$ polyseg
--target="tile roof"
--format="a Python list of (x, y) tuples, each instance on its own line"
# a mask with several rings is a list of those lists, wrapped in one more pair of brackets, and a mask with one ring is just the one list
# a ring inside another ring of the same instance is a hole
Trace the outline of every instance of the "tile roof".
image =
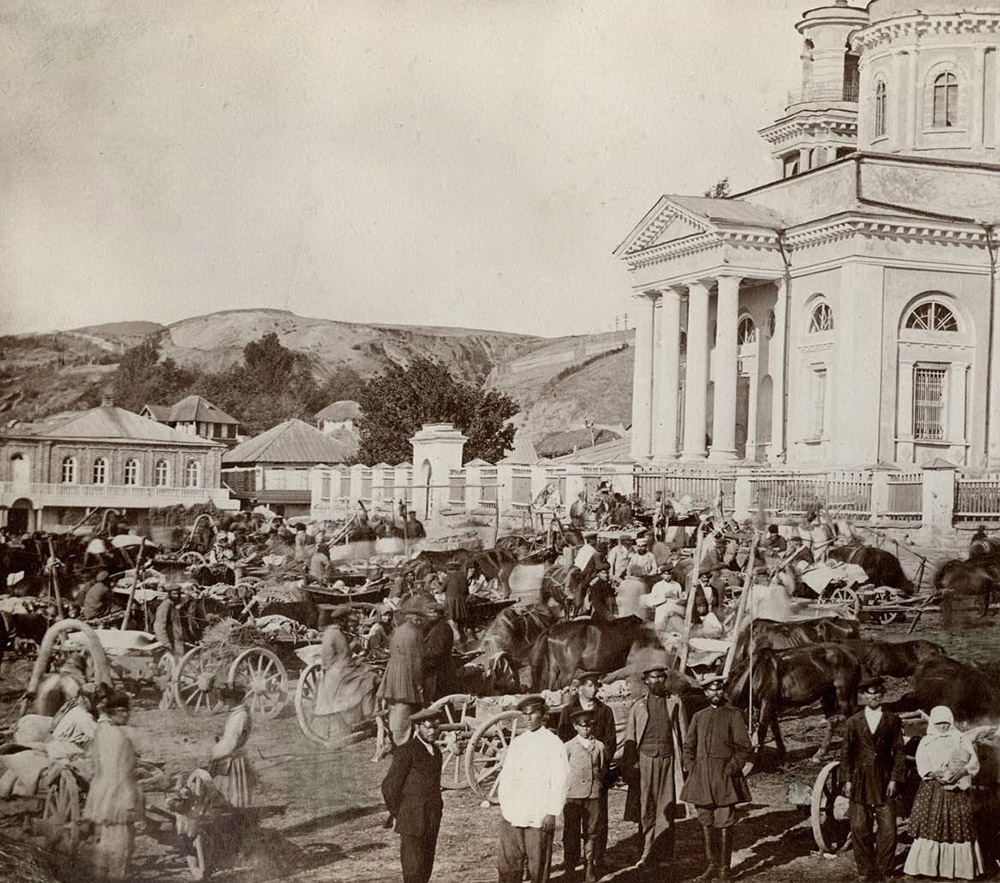
[(563, 456), (554, 458), (554, 462), (563, 463), (610, 464), (614, 463), (627, 464), (636, 463), (630, 453), (630, 437), (623, 437), (591, 447)]
[(193, 394), (185, 397), (173, 405), (170, 409), (168, 420), (172, 422), (210, 422), (228, 424), (239, 424), (239, 421), (229, 415), (202, 396)]
[(159, 405), (147, 404), (139, 411), (148, 411), (153, 419), (160, 422), (167, 422), (170, 418), (171, 406), (165, 405)]
[(242, 463), (289, 463), (330, 464), (343, 463), (353, 455), (348, 446), (343, 440), (324, 433), (299, 419), (292, 418), (236, 446), (223, 455), (223, 465), (234, 465)]
[(219, 443), (185, 433), (132, 412), (110, 405), (103, 405), (90, 410), (72, 414), (60, 422), (48, 427), (25, 427), (19, 432), (16, 426), (6, 431), (7, 436), (22, 434), (48, 438), (67, 439), (122, 440), (144, 442), (160, 442), (202, 447), (222, 447)]
[(515, 437), (513, 449), (499, 462), (504, 464), (513, 465), (532, 465), (538, 462), (540, 458), (532, 442), (519, 432)]
[(620, 437), (617, 433), (604, 429), (597, 429), (592, 435), (591, 430), (585, 428), (553, 432), (546, 435), (535, 445), (540, 455), (550, 457), (557, 456), (591, 447), (614, 440)]

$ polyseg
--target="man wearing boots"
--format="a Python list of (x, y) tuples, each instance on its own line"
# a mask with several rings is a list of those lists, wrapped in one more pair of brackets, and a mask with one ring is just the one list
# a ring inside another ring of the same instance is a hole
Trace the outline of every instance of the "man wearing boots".
[(688, 774), (680, 799), (695, 805), (702, 830), (708, 868), (696, 880), (705, 883), (712, 880), (729, 881), (732, 847), (732, 833), (737, 803), (749, 801), (750, 797), (742, 771), (752, 752), (748, 731), (741, 712), (726, 703), (723, 676), (711, 675), (701, 681), (710, 706), (697, 712), (691, 719), (683, 746), (684, 767)]
[[(874, 678), (862, 683), (861, 694), (865, 707), (847, 720), (841, 756), (840, 775), (844, 783), (843, 794), (850, 799), (848, 812), (859, 878), (863, 881), (880, 881), (890, 875), (895, 854), (897, 833), (894, 801), (899, 785), (906, 778), (906, 762), (901, 723), (897, 715), (881, 708), (884, 690), (881, 678)], [(877, 824), (877, 833), (873, 835), (873, 829)]]
[(601, 798), (605, 790), (604, 785), (609, 761), (605, 744), (594, 736), (595, 711), (578, 708), (569, 715), (576, 735), (565, 744), (569, 769), (567, 797), (564, 808), (564, 881), (576, 881), (582, 841), (586, 883), (595, 883), (597, 876), (595, 866), (595, 855), (601, 815)]
[[(680, 699), (667, 693), (667, 661), (665, 652), (646, 662), (643, 668), (643, 679), (648, 692), (629, 708), (623, 746), (622, 768), (627, 777), (635, 781), (634, 773), (637, 768), (639, 800), (637, 817), (629, 814), (625, 818), (638, 818), (643, 838), (643, 849), (637, 867), (649, 867), (655, 863), (672, 860), (674, 848), (674, 824), (677, 796), (682, 783), (681, 764)], [(630, 793), (627, 803), (632, 803), (634, 786), (630, 784)]]

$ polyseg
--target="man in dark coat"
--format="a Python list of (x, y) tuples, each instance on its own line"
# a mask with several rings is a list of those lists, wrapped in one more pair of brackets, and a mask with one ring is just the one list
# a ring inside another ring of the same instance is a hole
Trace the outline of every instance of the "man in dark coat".
[(400, 853), (403, 883), (427, 883), (431, 877), (443, 808), (441, 784), (442, 755), (435, 742), (441, 712), (426, 709), (411, 716), (411, 721), (416, 727), (414, 737), (393, 751), (391, 767), (381, 785), (383, 797), (390, 814), (395, 820), (395, 828), (400, 836)]
[(424, 700), (429, 703), (452, 692), (453, 672), (452, 652), (454, 641), (454, 635), (451, 627), (443, 615), (443, 607), (435, 602), (427, 606), (427, 618), (428, 629), (424, 636), (423, 649), (424, 673)]
[(467, 599), (469, 595), (469, 586), (466, 569), (458, 560), (452, 560), (448, 562), (448, 571), (444, 585), (444, 589), (449, 616), (458, 629), (460, 640), (464, 640), (469, 619)]
[(859, 878), (864, 881), (881, 880), (890, 875), (897, 842), (896, 817), (894, 798), (906, 775), (906, 761), (901, 722), (897, 715), (881, 707), (884, 691), (882, 678), (874, 678), (862, 683), (861, 692), (865, 707), (847, 720), (839, 772), (844, 785), (843, 794), (850, 799), (848, 812)]
[(753, 752), (742, 712), (725, 703), (724, 679), (720, 676), (710, 676), (701, 681), (710, 704), (692, 717), (685, 736), (683, 749), (684, 767), (688, 776), (681, 793), (681, 799), (694, 805), (702, 828), (707, 864), (705, 872), (695, 879), (704, 883), (711, 880), (727, 881), (731, 879), (732, 830), (736, 805), (750, 799), (741, 770)]

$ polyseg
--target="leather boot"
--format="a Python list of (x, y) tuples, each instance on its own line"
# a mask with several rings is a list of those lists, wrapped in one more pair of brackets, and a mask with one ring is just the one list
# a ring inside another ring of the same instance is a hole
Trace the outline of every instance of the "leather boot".
[(591, 859), (585, 862), (585, 872), (584, 883), (596, 883), (597, 878), (594, 863)]
[(706, 870), (700, 875), (694, 879), (694, 883), (708, 883), (716, 879), (718, 872), (717, 829), (710, 827), (702, 827), (704, 847), (707, 863)]
[(722, 883), (729, 883), (732, 879), (730, 867), (731, 866), (732, 846), (732, 827), (720, 828), (721, 840), (721, 845), (719, 857), (719, 869), (718, 880)]

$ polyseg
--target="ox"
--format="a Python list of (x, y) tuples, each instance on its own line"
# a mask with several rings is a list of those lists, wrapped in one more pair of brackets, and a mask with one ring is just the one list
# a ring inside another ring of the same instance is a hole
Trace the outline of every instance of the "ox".
[[(755, 651), (752, 669), (753, 700), (760, 703), (755, 743), (762, 749), (769, 729), (773, 731), (779, 762), (783, 762), (786, 753), (778, 722), (778, 710), (787, 707), (801, 707), (819, 701), (826, 721), (824, 737), (813, 758), (819, 761), (826, 752), (832, 739), (834, 716), (848, 717), (853, 711), (861, 676), (861, 665), (849, 651), (836, 644), (825, 643), (787, 649)], [(735, 671), (729, 685), (729, 698), (735, 704), (746, 707), (749, 701), (750, 669), (749, 660), (744, 660)]]
[(846, 640), (840, 643), (860, 661), (864, 674), (872, 676), (909, 677), (924, 660), (944, 654), (944, 649), (941, 645), (925, 640), (916, 640), (893, 642)]

